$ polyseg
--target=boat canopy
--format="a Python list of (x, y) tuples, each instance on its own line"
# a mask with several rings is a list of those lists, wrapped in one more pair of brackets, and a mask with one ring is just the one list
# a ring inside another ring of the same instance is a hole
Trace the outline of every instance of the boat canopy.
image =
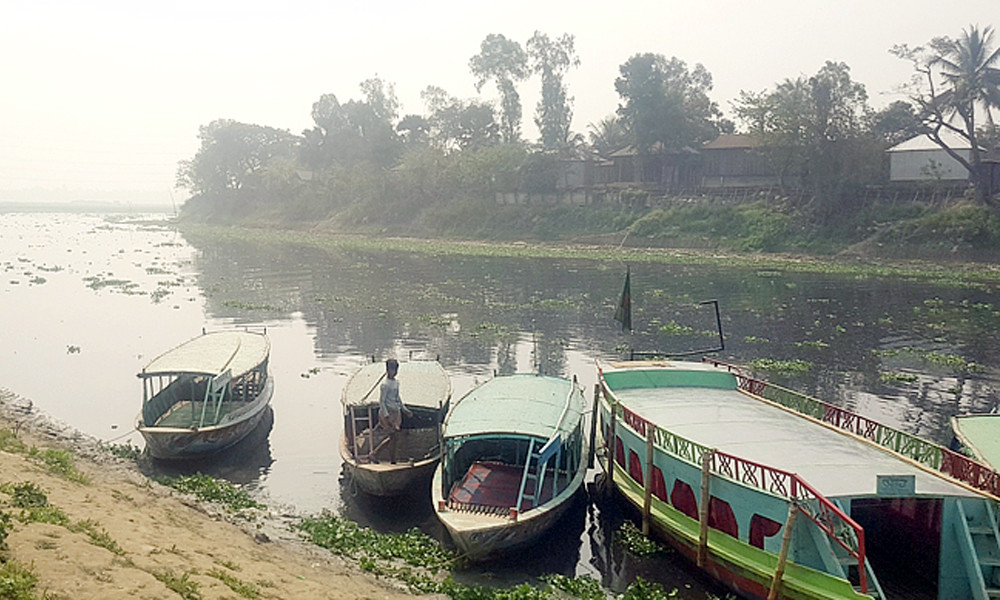
[(997, 434), (1000, 429), (1000, 414), (969, 414), (952, 417), (952, 423), (954, 432), (959, 441), (971, 451), (976, 458), (996, 469), (1000, 468), (1000, 438)]
[[(604, 371), (605, 382), (615, 381), (613, 392), (623, 405), (640, 417), (686, 440), (761, 464), (798, 474), (829, 498), (875, 496), (878, 475), (914, 476), (917, 496), (981, 496), (981, 494), (873, 444), (819, 422), (741, 393), (732, 387), (642, 387), (629, 385), (628, 371)], [(657, 378), (655, 368), (644, 372), (637, 370), (632, 373), (640, 384)]]
[(233, 378), (239, 377), (253, 370), (268, 358), (270, 345), (267, 336), (261, 333), (245, 331), (222, 331), (207, 333), (190, 340), (152, 360), (139, 374), (140, 378), (188, 373), (216, 376), (228, 370)]
[(472, 435), (489, 433), (530, 435), (547, 440), (558, 432), (567, 435), (577, 426), (584, 410), (582, 394), (572, 393), (574, 384), (568, 380), (554, 377), (523, 374), (497, 377), (472, 390), (458, 401), (447, 418), (445, 437), (449, 439)]
[[(404, 405), (429, 408), (439, 408), (449, 400), (451, 392), (450, 380), (444, 368), (436, 361), (401, 361), (397, 376), (400, 386), (400, 397)], [(386, 371), (384, 362), (368, 364), (352, 376), (342, 392), (342, 403), (346, 406), (358, 406), (379, 402), (379, 389)]]

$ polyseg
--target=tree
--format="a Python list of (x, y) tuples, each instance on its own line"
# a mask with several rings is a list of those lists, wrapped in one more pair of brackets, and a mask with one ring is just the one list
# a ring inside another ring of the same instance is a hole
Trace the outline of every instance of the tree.
[(504, 142), (511, 143), (520, 141), (520, 133), (522, 110), (519, 94), (516, 89), (516, 83), (525, 79), (528, 75), (527, 56), (519, 43), (508, 39), (500, 34), (489, 34), (481, 44), (480, 53), (472, 57), (469, 62), (470, 71), (477, 78), (476, 85), (477, 93), (491, 79), (495, 80), (500, 97), (501, 113), (500, 131)]
[(597, 122), (588, 124), (590, 142), (600, 154), (607, 155), (628, 145), (630, 141), (630, 135), (624, 119), (616, 114), (611, 114)]
[[(913, 63), (915, 74), (909, 88), (928, 136), (969, 172), (969, 180), (975, 187), (977, 199), (988, 204), (988, 183), (984, 178), (985, 173), (981, 166), (982, 150), (978, 136), (977, 117), (984, 116), (988, 124), (994, 123), (994, 111), (1000, 108), (1000, 48), (994, 48), (994, 31), (990, 25), (983, 29), (971, 24), (958, 39), (942, 37), (932, 39), (926, 47), (909, 48), (905, 45), (896, 45), (890, 52)], [(971, 148), (967, 156), (947, 144), (940, 134), (944, 131), (951, 131), (968, 143)]]
[(297, 138), (288, 131), (226, 119), (219, 119), (199, 128), (200, 148), (191, 160), (181, 162), (178, 170), (177, 185), (188, 190), (195, 196), (220, 197), (229, 193), (253, 188), (259, 183), (260, 173), (274, 159), (292, 157)]
[(527, 52), (531, 62), (531, 70), (541, 76), (541, 98), (536, 108), (535, 123), (540, 132), (542, 145), (546, 149), (555, 149), (566, 145), (570, 137), (570, 128), (572, 117), (572, 98), (567, 97), (566, 87), (563, 80), (569, 68), (578, 66), (580, 62), (575, 53), (573, 35), (565, 34), (553, 42), (546, 34), (536, 31), (527, 43)]
[(828, 61), (814, 76), (787, 79), (772, 90), (758, 93), (742, 91), (734, 106), (735, 113), (759, 142), (760, 151), (771, 163), (784, 184), (789, 177), (797, 177), (824, 199), (836, 199), (845, 185), (865, 182), (875, 177), (879, 161), (871, 156), (876, 150), (866, 135), (870, 112), (864, 85), (851, 80), (849, 67), (845, 63)]
[(923, 130), (921, 120), (911, 103), (904, 101), (895, 101), (871, 116), (871, 130), (874, 135), (883, 140), (888, 148), (921, 134)]
[(721, 114), (716, 103), (707, 96), (712, 87), (712, 76), (702, 65), (696, 64), (693, 70), (689, 70), (683, 61), (675, 57), (667, 59), (661, 54), (636, 54), (620, 66), (620, 75), (614, 83), (622, 102), (617, 110), (629, 130), (633, 141), (640, 154), (648, 153), (657, 143), (667, 150), (678, 150), (686, 146), (697, 146), (716, 137), (718, 133), (717, 122)]
[(437, 148), (445, 152), (457, 149), (464, 150), (484, 148), (500, 143), (500, 127), (497, 123), (495, 112), (491, 104), (479, 101), (464, 102), (435, 86), (429, 86), (421, 94), (430, 116), (429, 120), (432, 141)]

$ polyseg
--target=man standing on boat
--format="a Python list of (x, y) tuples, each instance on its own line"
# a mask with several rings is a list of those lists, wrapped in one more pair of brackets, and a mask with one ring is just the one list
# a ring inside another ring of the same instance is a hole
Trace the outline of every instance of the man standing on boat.
[(386, 362), (386, 376), (380, 388), (379, 415), (379, 424), (388, 434), (390, 461), (395, 463), (397, 434), (401, 430), (402, 418), (402, 413), (406, 413), (409, 418), (414, 414), (402, 403), (399, 393), (399, 382), (396, 378), (399, 367), (398, 360), (390, 358)]

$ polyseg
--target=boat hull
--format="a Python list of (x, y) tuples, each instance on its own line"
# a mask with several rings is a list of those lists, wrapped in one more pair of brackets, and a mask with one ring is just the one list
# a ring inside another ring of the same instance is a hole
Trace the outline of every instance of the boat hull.
[(392, 463), (359, 463), (349, 449), (346, 437), (341, 435), (340, 454), (346, 473), (357, 489), (369, 495), (385, 497), (406, 494), (427, 483), (439, 461), (437, 456), (423, 460)]
[[(531, 544), (557, 523), (572, 505), (583, 484), (586, 469), (581, 467), (576, 474), (571, 484), (553, 499), (534, 509), (526, 511), (515, 518), (447, 509), (438, 511), (438, 517), (445, 526), (452, 540), (462, 556), (470, 561), (479, 561)], [(432, 488), (432, 500), (437, 507), (445, 501), (441, 494), (441, 472), (440, 467), (435, 471)]]
[(273, 378), (268, 378), (261, 393), (241, 415), (231, 421), (219, 425), (200, 428), (187, 428), (146, 426), (142, 424), (142, 414), (138, 416), (136, 428), (144, 438), (147, 452), (155, 459), (166, 460), (188, 460), (200, 458), (220, 452), (238, 443), (257, 427), (266, 411), (273, 393)]

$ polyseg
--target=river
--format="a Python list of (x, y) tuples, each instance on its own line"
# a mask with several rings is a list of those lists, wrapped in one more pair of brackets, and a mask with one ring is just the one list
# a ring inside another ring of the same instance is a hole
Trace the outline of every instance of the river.
[[(267, 504), (298, 515), (333, 510), (386, 531), (418, 526), (438, 537), (442, 535), (427, 498), (417, 495), (386, 507), (357, 496), (342, 481), (337, 444), (342, 422), (339, 393), (352, 373), (372, 358), (438, 358), (452, 377), (454, 399), (497, 373), (533, 372), (576, 377), (590, 390), (596, 381), (594, 360), (623, 357), (629, 349), (675, 353), (717, 345), (715, 314), (705, 300), (719, 301), (726, 348), (715, 355), (732, 362), (773, 361), (768, 378), (938, 443), (950, 442), (949, 417), (957, 413), (995, 410), (1000, 399), (1000, 350), (995, 340), (1000, 322), (1000, 281), (963, 285), (931, 283), (916, 278), (800, 272), (770, 268), (630, 262), (634, 334), (624, 334), (613, 316), (625, 275), (625, 263), (582, 259), (517, 258), (374, 249), (346, 244), (329, 250), (257, 236), (244, 241), (185, 238), (164, 214), (113, 214), (6, 212), (0, 229), (0, 332), (0, 385), (30, 400), (49, 415), (99, 439), (143, 446), (133, 429), (142, 394), (136, 375), (151, 358), (202, 331), (253, 325), (266, 327), (272, 344), (270, 367), (276, 383), (272, 418), (239, 461), (220, 459), (198, 468), (246, 486)], [(614, 500), (596, 498), (580, 505), (542, 545), (508, 561), (468, 572), (470, 580), (520, 581), (549, 571), (593, 575), (619, 591), (637, 573), (678, 589), (686, 599), (719, 592), (674, 558), (651, 563), (614, 552), (606, 540), (621, 514)]]

